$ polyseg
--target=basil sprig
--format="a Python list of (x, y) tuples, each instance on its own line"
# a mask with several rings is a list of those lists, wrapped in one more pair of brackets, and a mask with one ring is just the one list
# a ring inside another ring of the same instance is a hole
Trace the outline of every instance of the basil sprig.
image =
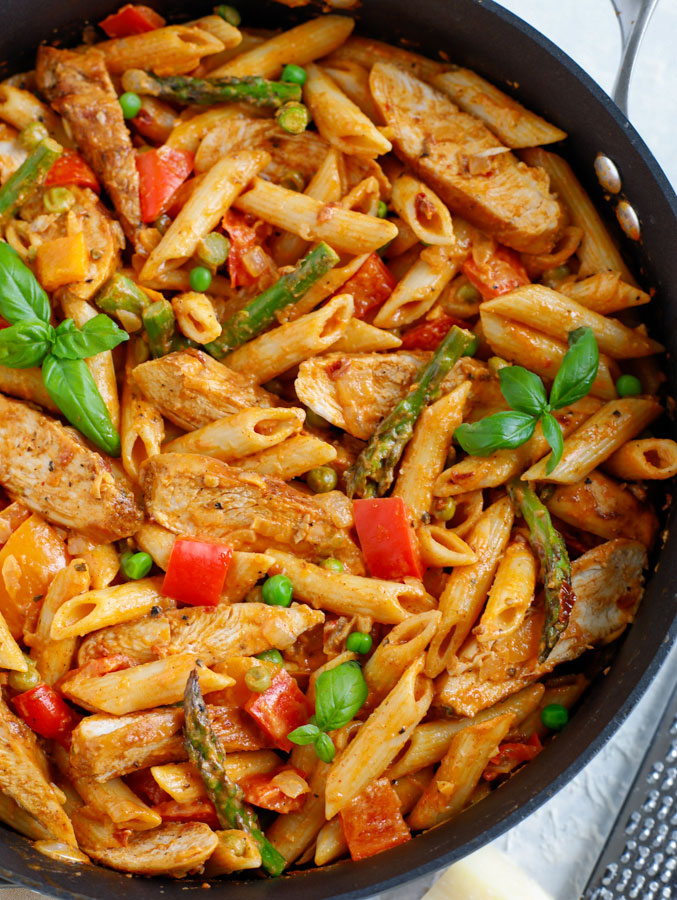
[(27, 368), (42, 365), (42, 379), (48, 394), (71, 424), (103, 451), (112, 456), (120, 456), (120, 439), (91, 373), (84, 360), (101, 352), (112, 349), (130, 337), (106, 315), (98, 314), (78, 329), (72, 319), (66, 319), (55, 328), (50, 324), (51, 308), (46, 294), (31, 271), (8, 244), (0, 242), (0, 315), (13, 324), (0, 331), (0, 365), (12, 368)]
[(327, 732), (339, 729), (351, 721), (367, 699), (368, 689), (359, 664), (351, 660), (322, 673), (317, 679), (315, 686), (315, 713), (309, 724), (299, 727), (288, 734), (289, 740), (299, 745), (313, 744), (316, 753), (321, 760), (330, 763), (335, 754), (334, 744)]
[(540, 420), (544, 437), (553, 451), (546, 465), (546, 474), (550, 474), (561, 460), (564, 443), (561, 429), (552, 412), (577, 402), (588, 394), (596, 378), (599, 366), (599, 349), (591, 328), (583, 327), (568, 334), (569, 346), (552, 386), (549, 399), (540, 377), (521, 366), (506, 366), (499, 371), (500, 388), (512, 411), (496, 413), (472, 424), (462, 424), (455, 430), (454, 437), (465, 451), (476, 456), (486, 456), (499, 449), (513, 449), (523, 444), (533, 436), (536, 425)]

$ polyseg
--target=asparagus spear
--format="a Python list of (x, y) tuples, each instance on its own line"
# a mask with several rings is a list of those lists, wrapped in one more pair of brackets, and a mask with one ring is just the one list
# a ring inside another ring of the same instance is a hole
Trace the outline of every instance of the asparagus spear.
[(153, 359), (166, 355), (173, 349), (172, 345), (175, 334), (175, 318), (171, 303), (165, 299), (152, 302), (142, 313), (142, 319), (148, 338), (149, 345)]
[(212, 356), (220, 359), (229, 352), (250, 340), (275, 321), (275, 313), (288, 305), (296, 302), (321, 278), (338, 263), (338, 255), (325, 243), (321, 243), (298, 263), (293, 271), (281, 277), (276, 283), (253, 300), (224, 324), (221, 335), (214, 341), (204, 346)]
[(448, 333), (430, 361), (411, 386), (406, 397), (399, 402), (392, 411), (381, 423), (365, 448), (346, 474), (347, 496), (371, 497), (375, 495), (384, 496), (394, 479), (394, 469), (412, 435), (416, 421), (425, 407), (437, 397), (441, 383), (456, 362), (475, 342), (475, 336), (455, 326)]
[(545, 588), (545, 618), (541, 651), (538, 658), (541, 663), (545, 661), (566, 629), (575, 599), (571, 583), (571, 567), (564, 540), (559, 532), (554, 528), (548, 509), (543, 505), (530, 485), (516, 477), (509, 483), (508, 488), (511, 498), (518, 507), (529, 528), (531, 544), (541, 563)]
[(132, 280), (117, 271), (104, 285), (95, 299), (97, 306), (107, 313), (113, 315), (122, 310), (133, 314), (141, 318), (145, 310), (151, 302), (145, 292), (140, 289)]
[(225, 771), (225, 753), (221, 744), (211, 727), (199, 683), (197, 668), (188, 677), (184, 697), (184, 708), (185, 714), (184, 729), (185, 745), (190, 761), (198, 768), (208, 794), (214, 804), (219, 821), (223, 829), (239, 829), (251, 834), (261, 854), (262, 867), (271, 875), (280, 875), (286, 866), (284, 858), (267, 839), (260, 829), (257, 816), (244, 802), (242, 789), (229, 779)]
[(257, 106), (278, 108), (288, 101), (300, 101), (302, 94), (301, 86), (297, 84), (271, 81), (258, 76), (245, 77), (199, 78), (187, 76), (171, 76), (161, 77), (152, 75), (140, 69), (131, 69), (123, 75), (123, 84), (124, 90), (157, 97), (172, 102), (187, 104), (198, 104), (211, 105), (227, 102), (246, 102)]
[(50, 138), (45, 138), (35, 148), (24, 162), (0, 189), (0, 225), (6, 224), (29, 197), (43, 182), (56, 159), (61, 155), (62, 149), (58, 143)]

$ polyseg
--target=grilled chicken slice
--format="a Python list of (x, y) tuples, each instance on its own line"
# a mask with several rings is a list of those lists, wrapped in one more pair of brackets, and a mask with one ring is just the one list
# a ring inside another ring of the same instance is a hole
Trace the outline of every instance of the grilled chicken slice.
[(77, 846), (71, 822), (62, 807), (57, 793), (48, 778), (48, 763), (32, 731), (18, 718), (11, 711), (0, 697), (0, 790), (41, 823), (55, 838), (72, 846)]
[(370, 85), (373, 97), (386, 122), (396, 154), (437, 191), (453, 212), (461, 215), (505, 244), (519, 251), (531, 253), (545, 253), (551, 250), (564, 224), (562, 208), (549, 189), (549, 179), (545, 172), (522, 163), (476, 118), (460, 111), (449, 98), (410, 73), (392, 64), (378, 61), (371, 70)]
[(93, 48), (82, 54), (43, 45), (38, 49), (36, 71), (37, 85), (56, 111), (64, 117), (83, 155), (103, 183), (120, 218), (126, 233), (131, 239), (141, 223), (139, 192), (139, 180), (135, 162), (136, 156), (117, 96), (106, 67), (103, 53)]
[(173, 353), (137, 366), (133, 371), (133, 376), (145, 397), (155, 405), (168, 419), (185, 430), (198, 429), (218, 419), (253, 406), (271, 408), (280, 405), (279, 399), (240, 374), (229, 369), (202, 351), (190, 349)]
[(263, 552), (270, 548), (290, 551), (298, 556), (315, 561), (328, 557), (340, 558), (350, 573), (362, 574), (364, 569), (360, 552), (350, 537), (347, 528), (338, 528), (325, 508), (311, 497), (294, 489), (282, 481), (232, 467), (218, 460), (198, 455), (166, 453), (150, 458), (142, 465), (140, 480), (148, 515), (175, 534), (192, 535), (227, 543), (232, 549)]
[(272, 607), (261, 603), (237, 603), (232, 606), (224, 605), (213, 608), (202, 607), (193, 609), (170, 610), (99, 630), (86, 638), (79, 649), (78, 662), (82, 665), (94, 658), (123, 654), (139, 663), (146, 663), (167, 655), (190, 651), (198, 655), (203, 663), (208, 666), (221, 662), (234, 655), (251, 656), (272, 648), (283, 650), (291, 646), (301, 634), (324, 620), (324, 613), (304, 605), (295, 605), (289, 608)]
[(135, 501), (131, 485), (125, 476), (104, 457), (84, 445), (73, 431), (19, 401), (11, 400), (0, 394), (0, 483), (13, 499), (20, 499), (29, 509), (42, 515), (51, 522), (75, 529), (98, 542), (108, 542), (132, 535), (140, 526), (144, 516)]

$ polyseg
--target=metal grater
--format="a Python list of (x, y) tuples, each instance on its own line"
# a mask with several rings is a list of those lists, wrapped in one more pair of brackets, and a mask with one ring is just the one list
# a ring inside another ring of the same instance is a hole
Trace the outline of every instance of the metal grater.
[(581, 900), (677, 900), (677, 689), (675, 689), (659, 724), (656, 732), (582, 896)]

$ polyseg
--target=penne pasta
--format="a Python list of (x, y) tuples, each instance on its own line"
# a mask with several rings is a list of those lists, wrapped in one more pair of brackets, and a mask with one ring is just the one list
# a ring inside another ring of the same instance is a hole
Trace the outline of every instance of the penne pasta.
[(0, 365), (0, 391), (5, 394), (37, 404), (52, 413), (58, 413), (58, 408), (47, 392), (43, 382), (40, 368), (13, 369)]
[(661, 480), (673, 477), (677, 472), (677, 443), (670, 439), (648, 438), (639, 440), (630, 441), (619, 448), (604, 462), (604, 469), (612, 475), (624, 481), (645, 480)]
[(472, 631), (480, 643), (485, 643), (510, 635), (518, 629), (534, 599), (537, 574), (537, 563), (533, 553), (527, 544), (519, 538), (507, 546), (503, 557), (499, 563), (486, 606), (479, 623)]
[(566, 282), (559, 287), (559, 291), (587, 308), (603, 315), (609, 314), (649, 303), (651, 296), (637, 287), (622, 280), (620, 273), (604, 271), (578, 281)]
[(337, 449), (330, 444), (312, 435), (300, 434), (289, 438), (274, 446), (238, 460), (240, 468), (267, 476), (289, 481), (301, 476), (312, 469), (333, 462), (337, 457)]
[(95, 46), (103, 54), (108, 71), (113, 75), (120, 75), (131, 69), (143, 69), (152, 71), (159, 76), (180, 75), (189, 73), (198, 65), (203, 57), (223, 51), (225, 47), (221, 40), (202, 28), (185, 25), (178, 25), (154, 29), (144, 33), (131, 35), (99, 43)]
[(361, 319), (352, 317), (349, 321), (344, 333), (335, 343), (331, 345), (330, 352), (358, 353), (371, 352), (376, 352), (395, 349), (401, 345), (401, 339), (391, 332), (377, 328)]
[[(189, 762), (169, 763), (151, 768), (151, 773), (158, 786), (178, 803), (189, 803), (207, 796), (206, 790), (200, 774), (193, 764)], [(281, 763), (280, 757), (271, 750), (252, 751), (228, 753), (224, 765), (227, 777), (236, 782), (253, 775), (267, 774), (279, 768)]]
[(207, 344), (220, 336), (222, 329), (215, 313), (213, 305), (206, 295), (192, 291), (172, 297), (172, 307), (179, 327), (184, 336), (200, 344)]
[(40, 100), (31, 92), (5, 82), (0, 85), (0, 119), (10, 124), (19, 131), (36, 122), (44, 124), (48, 132), (63, 146), (72, 147), (74, 142), (68, 137), (60, 117), (47, 105)]
[(302, 810), (298, 812), (279, 816), (267, 831), (267, 838), (282, 855), (288, 864), (295, 862), (312, 846), (319, 832), (326, 822), (325, 809), (325, 789), (329, 767), (326, 763), (318, 762), (309, 780), (310, 792)]
[(123, 623), (149, 613), (154, 606), (162, 606), (166, 602), (161, 593), (161, 578), (148, 578), (84, 593), (62, 603), (54, 614), (50, 630), (51, 640), (60, 640), (84, 635), (107, 626)]
[(324, 62), (329, 65), (333, 65), (337, 62), (346, 60), (358, 63), (367, 69), (371, 69), (372, 65), (378, 61), (392, 62), (401, 66), (424, 80), (432, 79), (436, 75), (446, 70), (450, 67), (443, 63), (434, 61), (414, 52), (366, 37), (352, 35)]
[(336, 816), (325, 824), (321, 829), (317, 836), (314, 857), (315, 865), (321, 866), (326, 865), (340, 858), (348, 853), (348, 847), (346, 842), (340, 817)]
[(393, 183), (391, 198), (392, 207), (420, 241), (426, 244), (448, 246), (454, 244), (455, 239), (451, 216), (447, 207), (435, 193), (423, 182), (403, 172)]
[(309, 289), (307, 293), (296, 304), (291, 304), (281, 311), (280, 318), (281, 322), (295, 319), (317, 307), (324, 300), (338, 292), (349, 279), (359, 270), (369, 257), (368, 252), (355, 257), (345, 265), (332, 269)]
[(7, 825), (33, 841), (48, 840), (53, 840), (53, 835), (49, 828), (38, 819), (25, 810), (13, 799), (0, 791), (0, 820)]
[(134, 482), (138, 482), (140, 468), (145, 460), (160, 452), (165, 429), (163, 419), (157, 407), (143, 396), (132, 374), (133, 369), (147, 358), (147, 351), (144, 344), (133, 338), (129, 342), (126, 361), (124, 386), (122, 393), (120, 421), (121, 457), (123, 467), (126, 473)]
[(396, 684), (404, 672), (424, 651), (431, 639), (442, 615), (436, 609), (411, 616), (392, 629), (389, 633), (387, 639), (381, 642), (364, 666), (364, 676), (369, 689), (371, 706), (381, 701)]
[(21, 672), (25, 672), (28, 667), (20, 648), (17, 642), (12, 635), (2, 613), (0, 611), (0, 668)]
[(369, 87), (369, 73), (365, 67), (356, 62), (348, 60), (334, 60), (331, 66), (323, 65), (324, 70), (340, 88), (343, 92), (361, 111), (374, 125), (382, 125), (383, 121), (376, 108)]
[[(134, 831), (145, 831), (156, 828), (162, 824), (161, 816), (136, 796), (121, 778), (114, 778), (102, 783), (90, 778), (71, 776), (71, 783), (84, 802), (91, 813), (110, 820), (119, 828)], [(65, 774), (69, 774), (67, 765)]]
[(422, 525), (416, 529), (423, 565), (442, 568), (475, 564), (477, 556), (468, 544), (451, 529), (435, 525)]
[(215, 831), (219, 843), (206, 862), (204, 872), (207, 877), (214, 877), (248, 869), (255, 869), (261, 867), (261, 854), (253, 835), (247, 831), (235, 829)]

